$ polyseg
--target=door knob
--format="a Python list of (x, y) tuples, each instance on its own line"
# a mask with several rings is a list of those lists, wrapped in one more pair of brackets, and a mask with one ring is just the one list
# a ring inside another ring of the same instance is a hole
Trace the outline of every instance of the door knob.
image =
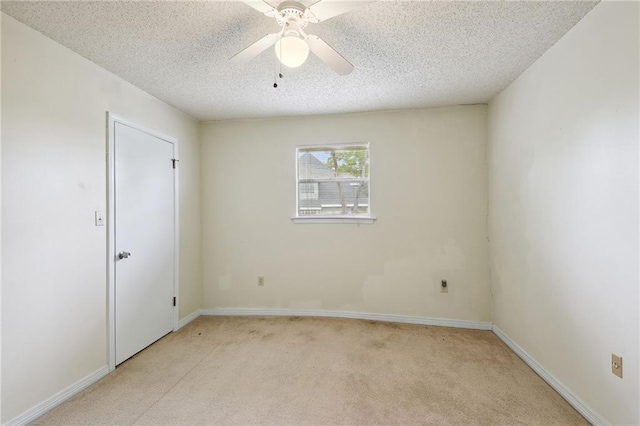
[(129, 252), (122, 251), (118, 253), (118, 259), (126, 259), (130, 257), (131, 255), (131, 253)]

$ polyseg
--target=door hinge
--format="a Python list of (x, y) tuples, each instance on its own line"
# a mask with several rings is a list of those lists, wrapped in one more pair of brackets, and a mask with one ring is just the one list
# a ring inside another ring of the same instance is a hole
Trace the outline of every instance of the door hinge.
[(176, 297), (173, 297), (173, 305), (175, 308), (176, 304)]
[(173, 169), (176, 169), (177, 162), (179, 162), (179, 160), (177, 159), (172, 159), (171, 162), (172, 160), (172, 165)]

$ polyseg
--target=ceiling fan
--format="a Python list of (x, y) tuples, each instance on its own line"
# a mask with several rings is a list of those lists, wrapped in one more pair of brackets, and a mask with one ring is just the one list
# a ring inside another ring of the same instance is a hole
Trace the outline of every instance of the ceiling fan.
[(275, 44), (276, 55), (283, 65), (293, 68), (302, 65), (306, 60), (310, 51), (313, 53), (339, 75), (348, 75), (355, 67), (339, 53), (318, 36), (305, 33), (304, 29), (310, 23), (319, 23), (372, 2), (373, 0), (339, 1), (331, 0), (320, 0), (312, 5), (307, 7), (299, 1), (285, 1), (280, 3), (275, 7), (262, 0), (242, 0), (248, 5), (267, 16), (274, 18), (281, 27), (279, 32), (267, 35), (249, 46), (231, 58), (229, 62), (241, 64), (247, 62)]

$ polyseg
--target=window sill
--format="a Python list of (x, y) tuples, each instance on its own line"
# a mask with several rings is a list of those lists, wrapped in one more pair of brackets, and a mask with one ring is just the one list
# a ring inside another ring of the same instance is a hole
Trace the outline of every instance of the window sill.
[(318, 216), (314, 217), (295, 217), (291, 218), (292, 222), (296, 224), (372, 224), (377, 219), (374, 217), (352, 216), (341, 216), (337, 217), (329, 216), (323, 216), (319, 217)]

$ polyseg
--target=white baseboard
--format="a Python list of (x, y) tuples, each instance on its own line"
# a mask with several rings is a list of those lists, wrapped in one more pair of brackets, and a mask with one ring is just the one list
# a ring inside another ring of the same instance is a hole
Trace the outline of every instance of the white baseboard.
[(191, 322), (201, 315), (201, 310), (197, 310), (192, 313), (184, 318), (180, 320), (179, 320), (177, 328), (173, 331), (177, 331)]
[(493, 325), (493, 332), (514, 352), (532, 369), (556, 391), (571, 405), (588, 421), (594, 426), (607, 425), (607, 423), (588, 406), (575, 395), (533, 358), (522, 348), (510, 338), (501, 330), (497, 326)]
[(487, 330), (492, 330), (492, 323), (488, 322), (473, 321), (450, 319), (381, 314), (354, 312), (311, 310), (274, 309), (270, 308), (214, 308), (201, 310), (201, 314), (207, 316), (284, 316), (321, 317), (344, 318), (359, 319), (388, 322), (416, 324), (470, 329)]
[(105, 376), (109, 373), (109, 367), (105, 365), (93, 373), (87, 376), (44, 401), (40, 403), (4, 424), (8, 426), (19, 425), (24, 425), (29, 423), (41, 416), (72, 397), (89, 386), (93, 384)]

